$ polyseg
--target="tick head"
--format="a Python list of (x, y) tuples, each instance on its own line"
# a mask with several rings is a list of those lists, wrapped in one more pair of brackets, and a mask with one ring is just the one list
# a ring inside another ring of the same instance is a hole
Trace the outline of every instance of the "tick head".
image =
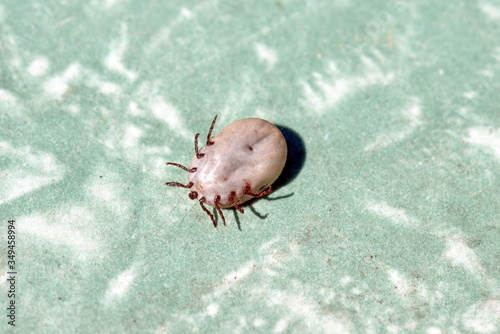
[(198, 193), (195, 191), (191, 191), (189, 194), (189, 198), (192, 200), (197, 199), (198, 197)]

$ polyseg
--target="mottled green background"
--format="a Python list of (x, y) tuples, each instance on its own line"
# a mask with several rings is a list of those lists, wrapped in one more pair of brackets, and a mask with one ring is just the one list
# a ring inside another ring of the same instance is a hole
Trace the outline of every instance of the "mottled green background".
[[(500, 333), (500, 106), (500, 0), (414, 1), (281, 0), (277, 1), (222, 0), (170, 1), (94, 0), (90, 1), (58, 0), (21, 1), (3, 0), (0, 5), (0, 208), (2, 251), (6, 246), (7, 220), (16, 219), (17, 243), (17, 333), (128, 332), (153, 333)], [(186, 181), (186, 172), (164, 164), (167, 160), (188, 164), (193, 154), (193, 136), (198, 131), (204, 136), (215, 113), (219, 115), (216, 132), (239, 118), (261, 117), (281, 126), (290, 136), (290, 160), (285, 175), (271, 197), (253, 202), (244, 215), (226, 211), (228, 226), (214, 229), (208, 217), (183, 189), (163, 186), (164, 181)], [(7, 255), (0, 252), (0, 331), (13, 330), (7, 323)]]

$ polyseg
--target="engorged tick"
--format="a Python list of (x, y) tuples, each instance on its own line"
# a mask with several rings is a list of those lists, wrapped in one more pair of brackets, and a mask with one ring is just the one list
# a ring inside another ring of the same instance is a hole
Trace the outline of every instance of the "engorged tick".
[(195, 136), (194, 141), (195, 155), (192, 160), (189, 168), (169, 161), (165, 164), (175, 166), (189, 172), (188, 183), (168, 182), (164, 184), (168, 185), (182, 187), (190, 189), (189, 198), (193, 200), (198, 199), (200, 206), (212, 220), (214, 227), (217, 227), (214, 215), (203, 204), (214, 206), (225, 225), (225, 219), (221, 208), (235, 207), (239, 212), (244, 213), (241, 204), (253, 198), (266, 196), (272, 192), (272, 185), (281, 173), (284, 167), (287, 156), (287, 147), (285, 139), (277, 127), (265, 120), (257, 118), (242, 119), (229, 125), (213, 138), (211, 136), (217, 119), (216, 115), (209, 129), (205, 147), (198, 149), (198, 142), (199, 132)]

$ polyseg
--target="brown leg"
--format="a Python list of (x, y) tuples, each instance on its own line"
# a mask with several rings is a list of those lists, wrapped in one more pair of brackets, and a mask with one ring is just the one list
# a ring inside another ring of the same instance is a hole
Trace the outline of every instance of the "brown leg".
[(165, 163), (168, 165), (172, 165), (180, 168), (191, 173), (195, 172), (197, 169), (198, 168), (194, 167), (190, 169), (189, 169), (186, 167), (182, 165), (176, 163), (170, 162)]
[(207, 140), (206, 145), (213, 145), (214, 143), (211, 139), (212, 132), (214, 128), (218, 115), (217, 114), (213, 120), (211, 125), (207, 136)]
[(241, 213), (243, 214), (244, 213), (244, 209), (235, 202), (234, 198), (236, 195), (235, 191), (231, 192), (228, 198), (229, 202)]
[(226, 225), (225, 218), (221, 209), (219, 205), (220, 197), (221, 196), (217, 195), (214, 200), (215, 206), (216, 209), (224, 224), (225, 227)]
[(244, 194), (250, 195), (257, 198), (265, 196), (269, 194), (273, 191), (272, 186), (268, 186), (270, 187), (266, 190), (261, 192), (262, 193), (257, 194), (251, 193), (250, 190), (250, 186), (247, 186), (245, 190)]
[(195, 136), (194, 142), (196, 157), (199, 159), (205, 155), (203, 153), (199, 153), (198, 144), (198, 138), (200, 134), (198, 132)]
[(201, 197), (199, 200), (199, 203), (202, 209), (208, 214), (212, 221), (215, 228), (217, 227), (217, 225), (214, 217), (212, 213), (210, 213), (208, 209), (203, 205), (203, 202), (205, 202), (205, 197)]
[(176, 186), (186, 188), (191, 188), (193, 186), (193, 182), (189, 182), (189, 183), (185, 185), (177, 182), (166, 182), (165, 185)]

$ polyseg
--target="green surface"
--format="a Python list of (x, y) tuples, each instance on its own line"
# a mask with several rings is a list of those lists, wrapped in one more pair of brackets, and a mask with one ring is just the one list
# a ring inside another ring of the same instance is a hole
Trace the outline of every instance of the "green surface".
[[(309, 1), (147, 1), (115, 0), (83, 2), (58, 0), (22, 1), (7, 0), (0, 3), (0, 201), (2, 249), (7, 245), (7, 220), (16, 220), (16, 332), (20, 333), (92, 332), (189, 333), (500, 333), (500, 193), (500, 1), (405, 2), (325, 0)], [(213, 228), (209, 218), (183, 189), (163, 186), (164, 181), (186, 181), (186, 172), (164, 164), (168, 160), (188, 165), (193, 153), (193, 135), (199, 131), (204, 136), (215, 113), (220, 116), (215, 131), (240, 118), (261, 117), (281, 126), (292, 140), (289, 166), (272, 198), (255, 201), (242, 216), (226, 210), (227, 227)], [(0, 261), (0, 332), (15, 332), (7, 323), (7, 253), (2, 251)]]

